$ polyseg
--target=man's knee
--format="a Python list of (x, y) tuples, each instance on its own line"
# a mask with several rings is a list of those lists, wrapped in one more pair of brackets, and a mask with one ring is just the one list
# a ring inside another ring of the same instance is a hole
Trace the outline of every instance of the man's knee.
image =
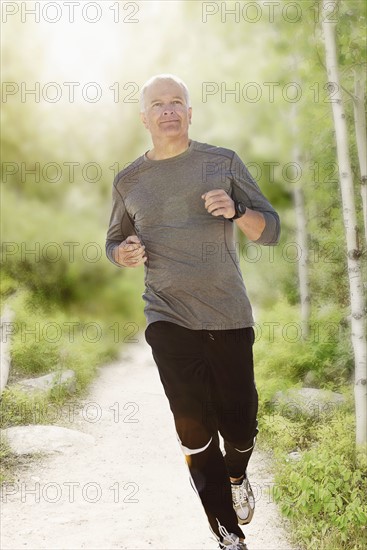
[(236, 400), (234, 399), (229, 403), (218, 407), (217, 413), (220, 424), (229, 428), (232, 427), (237, 430), (245, 425), (249, 425), (250, 429), (256, 419), (258, 410), (258, 400), (254, 395), (252, 399), (245, 399), (242, 397)]
[(232, 443), (233, 448), (237, 451), (241, 453), (246, 453), (252, 451), (255, 445), (255, 438), (254, 439), (244, 442), (235, 443), (237, 442)]
[(240, 434), (238, 431), (232, 434), (223, 435), (225, 442), (240, 452), (247, 452), (253, 449), (255, 445), (257, 435), (259, 430), (256, 421), (256, 425), (241, 431)]
[(184, 454), (188, 456), (204, 452), (209, 446), (213, 439), (212, 436), (204, 425), (195, 419), (190, 417), (179, 416), (181, 417), (175, 419), (176, 430), (178, 439)]
[(214, 438), (210, 437), (209, 441), (202, 446), (203, 447), (195, 448), (191, 448), (184, 445), (183, 445), (181, 441), (180, 440), (181, 447), (185, 455), (188, 456), (195, 455), (203, 452), (207, 450), (209, 447), (213, 439)]

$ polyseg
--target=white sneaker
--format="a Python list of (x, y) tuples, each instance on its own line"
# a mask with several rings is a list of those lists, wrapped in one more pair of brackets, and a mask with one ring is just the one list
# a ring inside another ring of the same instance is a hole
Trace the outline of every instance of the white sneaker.
[(245, 542), (240, 541), (239, 537), (232, 533), (228, 533), (227, 535), (220, 544), (219, 548), (227, 550), (248, 550), (248, 548), (245, 543)]
[(231, 483), (232, 495), (233, 506), (238, 518), (238, 523), (241, 525), (249, 524), (251, 521), (254, 513), (255, 505), (255, 501), (253, 492), (251, 486), (247, 477), (245, 477), (241, 484), (235, 484)]

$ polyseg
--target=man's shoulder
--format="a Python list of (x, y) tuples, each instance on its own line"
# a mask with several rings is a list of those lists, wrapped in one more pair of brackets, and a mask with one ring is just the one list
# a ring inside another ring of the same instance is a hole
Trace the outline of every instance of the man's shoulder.
[(211, 157), (222, 157), (224, 161), (226, 159), (232, 160), (235, 155), (236, 154), (234, 150), (227, 148), (215, 145), (202, 142), (194, 141), (194, 147), (197, 152), (206, 155), (210, 158)]

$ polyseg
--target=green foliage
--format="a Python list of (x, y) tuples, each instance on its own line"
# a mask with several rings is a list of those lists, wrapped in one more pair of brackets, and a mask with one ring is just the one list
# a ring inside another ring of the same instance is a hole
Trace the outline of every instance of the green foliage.
[(285, 450), (289, 452), (309, 445), (309, 436), (312, 431), (308, 429), (311, 423), (306, 421), (294, 420), (287, 418), (281, 414), (275, 413), (260, 400), (260, 415), (258, 420), (259, 424), (260, 439), (262, 447), (272, 451), (277, 456), (281, 456), (281, 453)]
[(365, 500), (367, 490), (366, 455), (363, 462), (357, 464), (354, 439), (354, 415), (338, 412), (331, 421), (316, 428), (316, 442), (310, 449), (302, 454), (299, 461), (291, 461), (287, 458), (279, 461), (275, 481), (274, 495), (284, 515), (291, 519), (296, 529), (298, 541), (310, 550), (330, 550), (334, 548), (349, 550), (366, 547), (367, 506)]
[(83, 393), (95, 376), (97, 365), (115, 359), (122, 341), (123, 333), (118, 334), (110, 329), (110, 320), (94, 317), (92, 321), (80, 312), (78, 317), (55, 307), (42, 308), (29, 291), (19, 290), (10, 303), (15, 313), (14, 324), (14, 333), (11, 340), (11, 350), (12, 364), (8, 383), (9, 387), (3, 392), (1, 411), (2, 416), (1, 421), (2, 426), (32, 423), (47, 422), (47, 414), (37, 419), (34, 415), (34, 411), (40, 408), (47, 409), (47, 403), (63, 403), (71, 396), (64, 386), (42, 394), (30, 395), (18, 390), (14, 385), (23, 378), (30, 378), (53, 372), (62, 372), (71, 369), (75, 374), (75, 396)]
[(60, 342), (54, 342), (52, 343), (45, 338), (46, 332), (42, 330), (46, 324), (50, 324), (50, 318), (34, 306), (31, 300), (31, 293), (19, 291), (11, 302), (11, 306), (15, 313), (15, 317), (13, 321), (13, 334), (11, 340), (11, 369), (9, 382), (24, 375), (28, 376), (33, 374), (38, 375), (44, 374), (53, 370), (58, 362), (60, 350)]
[(12, 351), (12, 364), (15, 370), (19, 372), (21, 371), (25, 374), (34, 374), (40, 375), (52, 371), (55, 366), (57, 365), (59, 357), (59, 348), (55, 345), (51, 346), (43, 339), (39, 342), (32, 342), (24, 343), (18, 340), (14, 343)]
[(5, 299), (13, 294), (16, 290), (18, 285), (17, 286), (17, 281), (11, 277), (6, 273), (2, 273), (1, 279), (0, 282), (1, 284), (0, 287), (1, 303), (2, 307)]
[(16, 456), (14, 456), (12, 452), (10, 447), (6, 441), (5, 438), (1, 438), (0, 443), (0, 484), (6, 481), (10, 481), (16, 460)]
[(350, 343), (349, 326), (342, 312), (333, 304), (329, 304), (314, 310), (310, 322), (310, 329), (309, 336), (304, 340), (305, 329), (299, 322), (299, 307), (289, 305), (286, 300), (280, 300), (257, 324), (256, 330), (257, 334), (254, 349), (257, 384), (264, 404), (268, 403), (276, 391), (283, 390), (301, 384), (308, 373), (312, 373), (313, 386), (334, 390), (337, 390), (350, 380), (353, 369), (353, 351)]
[(39, 411), (45, 411), (48, 407), (49, 396), (40, 392), (34, 395), (27, 394), (15, 387), (8, 386), (4, 391), (2, 395), (0, 413), (1, 413), (0, 422), (1, 428), (6, 428), (11, 426), (33, 424), (41, 423), (42, 424), (47, 424), (47, 415), (42, 415), (42, 419), (39, 415)]
[[(32, 303), (46, 309), (59, 308), (73, 310), (82, 309), (93, 316), (102, 317), (109, 315), (118, 315), (141, 324), (144, 318), (142, 310), (141, 293), (143, 282), (143, 267), (139, 271), (120, 269), (113, 266), (105, 256), (105, 234), (97, 228), (94, 221), (100, 217), (97, 203), (89, 204), (87, 209), (81, 208), (79, 212), (65, 206), (57, 215), (47, 203), (40, 203), (36, 200), (25, 200), (6, 190), (3, 194), (7, 201), (9, 208), (3, 217), (3, 267), (6, 286), (18, 284), (29, 289), (32, 294)], [(11, 210), (16, 210), (19, 217), (15, 220)], [(17, 240), (12, 239), (13, 234), (17, 234)], [(44, 227), (48, 228), (46, 233)]]
[[(3, 225), (3, 249), (4, 267), (7, 273), (31, 290), (39, 299), (66, 305), (76, 300), (86, 301), (99, 286), (103, 286), (111, 277), (108, 262), (104, 257), (104, 243), (91, 220), (91, 212), (81, 211), (77, 212), (66, 205), (56, 214), (49, 204), (30, 199), (26, 200), (8, 190), (3, 190), (3, 196), (9, 208), (4, 212)], [(70, 247), (64, 243), (73, 243)], [(17, 218), (12, 214), (17, 211)], [(14, 242), (13, 234), (17, 236)]]
[(337, 29), (338, 41), (339, 63), (343, 65), (351, 66), (355, 64), (365, 62), (365, 58), (364, 54), (366, 47), (366, 36), (364, 31), (366, 26), (367, 11), (365, 3), (358, 0), (349, 0), (340, 3), (339, 19)]
[[(109, 326), (112, 319), (94, 316), (90, 317), (88, 311), (74, 309), (74, 312), (60, 310), (57, 306), (46, 303), (47, 307), (42, 307), (38, 300), (34, 300), (34, 296), (29, 292), (20, 292), (13, 304), (16, 314), (16, 330), (12, 344), (12, 350), (29, 346), (32, 350), (35, 343), (40, 345), (44, 352), (53, 358), (57, 356), (59, 366), (66, 368), (80, 363), (79, 358), (84, 363), (93, 364), (92, 357), (110, 359), (116, 355), (117, 344), (121, 343), (121, 333), (118, 339)], [(120, 321), (126, 319), (122, 313)], [(39, 372), (37, 368), (31, 372)], [(29, 329), (29, 334), (25, 331)]]

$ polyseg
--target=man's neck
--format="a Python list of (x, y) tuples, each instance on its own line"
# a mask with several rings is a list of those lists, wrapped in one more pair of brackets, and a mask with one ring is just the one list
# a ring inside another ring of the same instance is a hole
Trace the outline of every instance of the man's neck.
[(154, 147), (147, 153), (147, 157), (151, 160), (161, 160), (173, 157), (185, 152), (188, 148), (191, 140), (189, 140), (188, 135), (184, 137), (174, 141), (170, 140), (158, 141), (155, 140), (153, 143)]

